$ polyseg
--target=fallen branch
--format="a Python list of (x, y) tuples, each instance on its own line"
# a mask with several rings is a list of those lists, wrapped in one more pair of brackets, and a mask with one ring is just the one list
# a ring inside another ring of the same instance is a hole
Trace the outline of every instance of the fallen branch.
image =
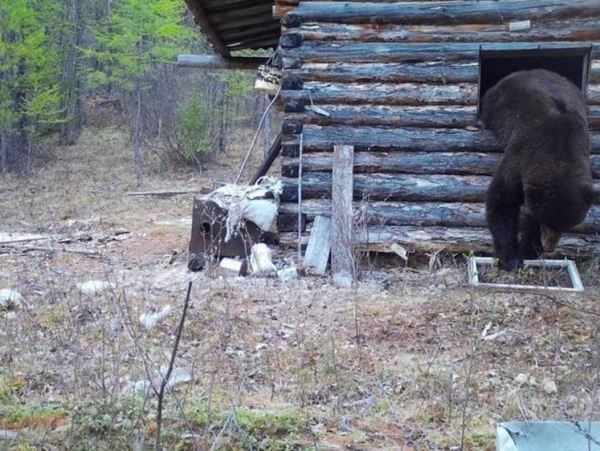
[(59, 252), (80, 254), (85, 255), (91, 257), (97, 257), (101, 256), (101, 253), (96, 251), (79, 249), (74, 249), (55, 247), (33, 246), (22, 247), (17, 245), (0, 244), (0, 254), (4, 254), (16, 252), (25, 253), (37, 251), (46, 252)]

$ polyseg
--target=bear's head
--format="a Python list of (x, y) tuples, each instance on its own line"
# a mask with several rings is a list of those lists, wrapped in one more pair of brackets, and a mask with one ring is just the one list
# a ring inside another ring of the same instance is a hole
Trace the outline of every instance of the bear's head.
[(540, 225), (542, 246), (546, 252), (553, 252), (560, 238), (561, 234), (583, 222), (592, 204), (600, 198), (600, 194), (595, 190), (590, 182), (583, 182), (575, 179), (572, 183), (566, 183), (564, 178), (561, 183), (547, 183), (536, 185), (529, 185), (524, 188), (525, 205)]

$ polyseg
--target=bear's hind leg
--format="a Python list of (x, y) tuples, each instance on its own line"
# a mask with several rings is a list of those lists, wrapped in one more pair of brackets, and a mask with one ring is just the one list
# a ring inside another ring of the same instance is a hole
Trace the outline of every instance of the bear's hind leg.
[(493, 238), (493, 242), (496, 255), (499, 259), (499, 264), (502, 269), (513, 270), (523, 265), (519, 252), (519, 243), (518, 239), (520, 206), (522, 196), (521, 191), (512, 190), (502, 182), (499, 178), (495, 176), (492, 181), (488, 190), (486, 205), (486, 215), (488, 226)]
[(537, 221), (529, 212), (525, 211), (522, 216), (521, 221), (521, 227), (522, 229), (519, 246), (520, 252), (521, 259), (537, 259), (543, 252), (543, 247), (541, 241), (541, 233), (539, 224)]

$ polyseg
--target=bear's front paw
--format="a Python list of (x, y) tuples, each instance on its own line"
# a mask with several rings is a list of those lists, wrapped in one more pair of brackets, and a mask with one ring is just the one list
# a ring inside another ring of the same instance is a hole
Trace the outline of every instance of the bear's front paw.
[(509, 271), (513, 271), (523, 267), (523, 261), (521, 258), (513, 257), (515, 258), (504, 259), (500, 259), (498, 265), (499, 263), (499, 268), (505, 270)]

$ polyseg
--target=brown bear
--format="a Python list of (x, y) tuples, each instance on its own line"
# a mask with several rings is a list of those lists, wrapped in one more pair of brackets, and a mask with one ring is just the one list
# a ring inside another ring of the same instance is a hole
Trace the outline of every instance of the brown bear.
[(484, 95), (480, 117), (486, 128), (490, 129), (500, 142), (504, 153), (487, 192), (486, 215), (488, 226), (492, 235), (496, 255), (502, 268), (513, 269), (521, 266), (524, 259), (535, 259), (544, 251), (552, 253), (562, 233), (583, 221), (595, 198), (589, 161), (590, 147), (585, 100), (579, 89), (567, 79), (551, 71), (537, 69), (515, 72), (505, 77)]

